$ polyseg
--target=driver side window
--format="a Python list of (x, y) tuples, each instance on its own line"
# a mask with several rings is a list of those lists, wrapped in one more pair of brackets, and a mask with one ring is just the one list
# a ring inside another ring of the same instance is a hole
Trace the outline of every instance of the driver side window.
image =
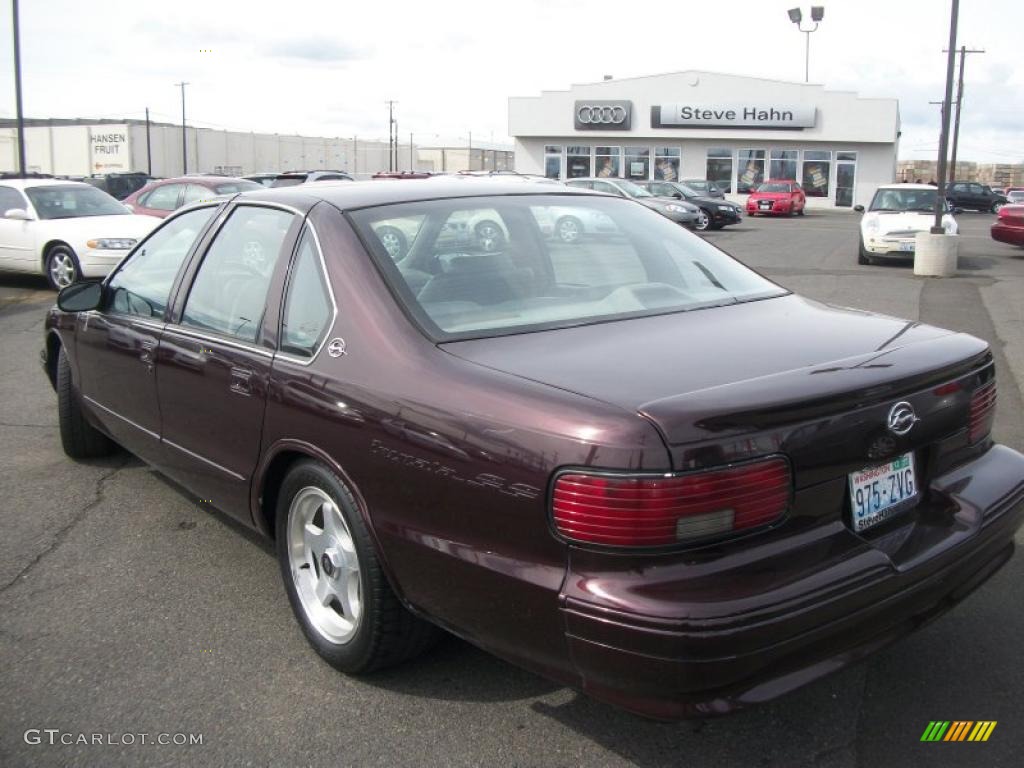
[(292, 213), (275, 208), (242, 205), (233, 211), (210, 245), (192, 284), (181, 321), (183, 325), (211, 331), (252, 343), (256, 340), (262, 321), (270, 282), (289, 228), (295, 218)]
[(112, 296), (108, 311), (115, 314), (162, 319), (174, 280), (187, 254), (217, 208), (211, 206), (191, 211), (170, 221), (141, 245), (115, 274), (109, 284), (109, 291)]

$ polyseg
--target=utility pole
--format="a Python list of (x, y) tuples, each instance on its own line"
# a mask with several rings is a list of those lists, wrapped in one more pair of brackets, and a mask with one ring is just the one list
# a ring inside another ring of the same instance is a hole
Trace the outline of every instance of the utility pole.
[(399, 172), (399, 139), (398, 124), (397, 119), (394, 122), (394, 141), (393, 152), (394, 170)]
[(959, 0), (952, 0), (949, 44), (948, 49), (945, 93), (943, 101), (943, 109), (938, 162), (938, 186), (934, 209), (934, 223), (931, 229), (931, 234), (944, 234), (942, 223), (945, 205), (945, 194), (949, 137), (949, 128), (953, 83), (959, 7)]
[(18, 0), (12, 0), (13, 42), (16, 106), (17, 137), (18, 149), (18, 174), (24, 176), (26, 172), (26, 157), (24, 123), (21, 78), (19, 16)]
[(147, 162), (147, 175), (152, 176), (151, 146), (150, 123), (149, 108), (145, 108), (146, 134)]
[[(956, 164), (957, 160), (960, 118), (962, 105), (964, 84), (964, 71), (966, 54), (973, 53), (985, 53), (985, 49), (968, 49), (962, 45), (959, 51), (960, 56), (958, 86), (954, 124), (953, 144), (952, 145), (950, 178), (954, 181), (957, 177), (957, 171)], [(948, 53), (948, 49), (943, 51)]]
[(395, 137), (394, 100), (388, 100), (385, 102), (388, 106), (389, 112), (389, 143), (388, 154), (389, 166), (388, 171), (394, 171), (394, 147)]
[(182, 82), (175, 85), (181, 88), (182, 106), (182, 148), (183, 170), (182, 175), (187, 175), (187, 140), (186, 127), (185, 104), (185, 87), (190, 83)]

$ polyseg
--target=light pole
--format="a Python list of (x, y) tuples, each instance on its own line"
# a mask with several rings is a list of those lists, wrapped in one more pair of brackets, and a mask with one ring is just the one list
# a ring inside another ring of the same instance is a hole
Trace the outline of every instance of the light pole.
[(18, 156), (18, 174), (24, 176), (26, 172), (26, 157), (21, 75), (20, 52), (19, 9), (17, 0), (12, 1), (13, 48), (16, 104), (16, 113)]
[(814, 26), (809, 29), (804, 29), (802, 25), (803, 16), (800, 8), (793, 8), (788, 11), (788, 15), (791, 22), (797, 25), (799, 30), (805, 34), (806, 38), (805, 69), (805, 82), (809, 82), (809, 48), (810, 34), (818, 29), (819, 23), (823, 20), (824, 10), (824, 6), (811, 6), (811, 20)]

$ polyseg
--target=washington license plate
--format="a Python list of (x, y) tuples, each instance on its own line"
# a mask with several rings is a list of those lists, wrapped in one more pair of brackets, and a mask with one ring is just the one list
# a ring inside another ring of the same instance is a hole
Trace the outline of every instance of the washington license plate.
[(852, 513), (852, 523), (854, 531), (860, 532), (884, 521), (913, 505), (919, 494), (915, 473), (913, 455), (911, 451), (884, 464), (860, 470), (849, 474), (849, 489)]

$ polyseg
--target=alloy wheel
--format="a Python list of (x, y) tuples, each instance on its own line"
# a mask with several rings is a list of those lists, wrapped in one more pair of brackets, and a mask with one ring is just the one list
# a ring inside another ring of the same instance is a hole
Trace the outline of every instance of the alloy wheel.
[(702, 208), (698, 214), (698, 218), (695, 226), (698, 231), (704, 231), (708, 229), (710, 222), (710, 218), (707, 212)]
[(492, 252), (498, 250), (502, 247), (504, 240), (504, 235), (500, 228), (495, 224), (490, 222), (485, 222), (480, 224), (476, 227), (476, 231), (479, 243), (485, 252)]
[(397, 260), (402, 256), (403, 244), (398, 234), (391, 231), (385, 231), (379, 235), (379, 240), (389, 255), (393, 260)]
[(49, 274), (52, 284), (56, 286), (58, 290), (63, 289), (74, 282), (76, 275), (76, 268), (73, 258), (70, 253), (60, 250), (49, 257)]
[(301, 606), (312, 627), (327, 641), (336, 644), (348, 643), (357, 631), (362, 615), (362, 601), (359, 559), (350, 530), (338, 505), (326, 492), (316, 486), (307, 486), (295, 494), (288, 511), (288, 553), (290, 570)]
[(558, 235), (561, 241), (567, 243), (571, 243), (576, 242), (579, 238), (581, 233), (579, 224), (575, 219), (569, 218), (561, 220), (558, 224)]

